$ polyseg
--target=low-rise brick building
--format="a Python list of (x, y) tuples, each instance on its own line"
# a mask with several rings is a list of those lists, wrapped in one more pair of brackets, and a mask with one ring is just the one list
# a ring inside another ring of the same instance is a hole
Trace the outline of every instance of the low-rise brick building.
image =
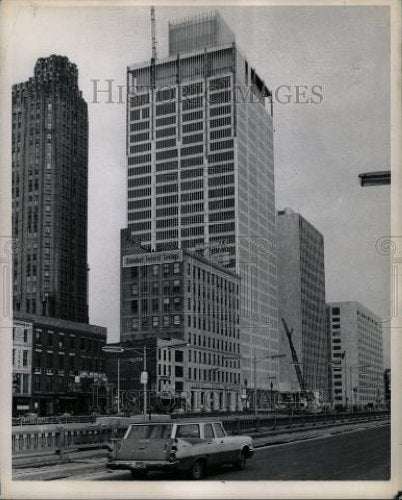
[(106, 342), (106, 329), (98, 326), (42, 316), (26, 314), (14, 314), (13, 373), (18, 376), (14, 376), (14, 395), (13, 414), (17, 415), (31, 410), (40, 415), (54, 415), (66, 412), (77, 414), (86, 414), (93, 410), (106, 407), (107, 401), (103, 346)]

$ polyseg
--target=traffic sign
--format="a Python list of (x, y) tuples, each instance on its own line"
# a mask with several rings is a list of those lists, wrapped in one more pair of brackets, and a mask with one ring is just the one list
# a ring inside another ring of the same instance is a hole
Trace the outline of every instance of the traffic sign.
[(141, 375), (140, 380), (141, 384), (145, 384), (144, 385), (148, 383), (148, 373), (147, 371), (143, 371), (142, 373), (141, 371)]

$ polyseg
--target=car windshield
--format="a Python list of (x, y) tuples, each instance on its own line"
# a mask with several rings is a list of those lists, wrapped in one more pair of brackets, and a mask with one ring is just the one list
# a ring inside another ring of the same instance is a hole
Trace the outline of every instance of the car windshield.
[(172, 424), (155, 424), (151, 425), (147, 424), (148, 425), (135, 425), (131, 426), (126, 439), (163, 439), (171, 437), (172, 428)]

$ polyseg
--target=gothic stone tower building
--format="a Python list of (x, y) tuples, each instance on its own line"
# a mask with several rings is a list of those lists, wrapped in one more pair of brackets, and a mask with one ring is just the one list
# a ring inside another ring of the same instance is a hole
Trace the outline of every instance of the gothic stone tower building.
[(88, 174), (88, 125), (87, 106), (78, 87), (78, 69), (67, 57), (53, 55), (38, 59), (34, 71), (34, 76), (27, 81), (14, 85), (12, 93), (12, 173), (13, 235), (21, 251), (17, 251), (14, 258), (14, 308), (17, 313), (35, 314), (88, 323), (87, 289), (87, 196)]

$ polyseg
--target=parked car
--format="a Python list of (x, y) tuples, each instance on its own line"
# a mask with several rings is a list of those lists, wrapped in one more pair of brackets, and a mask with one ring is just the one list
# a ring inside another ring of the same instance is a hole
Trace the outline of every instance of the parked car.
[(38, 415), (35, 413), (31, 412), (23, 415), (23, 420), (25, 423), (32, 424), (36, 424), (38, 420)]
[(251, 436), (228, 436), (221, 422), (205, 421), (175, 421), (173, 422), (162, 422), (135, 424), (129, 426), (123, 439), (118, 443), (114, 452), (114, 458), (107, 463), (107, 468), (111, 470), (130, 470), (133, 478), (138, 479), (144, 478), (148, 471), (169, 471), (187, 472), (192, 479), (201, 479), (208, 467), (226, 464), (231, 464), (238, 469), (245, 469), (246, 461), (253, 456), (254, 451)]

